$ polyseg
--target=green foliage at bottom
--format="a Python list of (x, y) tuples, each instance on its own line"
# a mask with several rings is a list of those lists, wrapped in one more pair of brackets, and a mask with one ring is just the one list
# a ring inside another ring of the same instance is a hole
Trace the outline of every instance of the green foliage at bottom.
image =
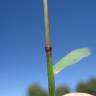
[[(78, 83), (77, 88), (76, 86), (76, 91), (79, 92), (92, 94), (92, 95), (96, 96), (96, 78), (93, 78), (88, 81), (84, 83), (85, 82)], [(36, 84), (31, 86), (30, 86), (28, 90), (28, 96), (49, 96), (48, 93), (49, 92), (47, 92), (40, 86)], [(56, 96), (62, 96), (63, 95), (71, 92), (69, 87), (64, 85), (62, 85), (56, 88)]]
[(47, 92), (44, 90), (38, 85), (32, 85), (31, 87), (30, 85), (28, 92), (28, 96), (48, 96)]
[(93, 78), (86, 83), (79, 83), (76, 89), (78, 92), (83, 92), (91, 94), (95, 96), (96, 96), (96, 78)]
[(66, 86), (62, 86), (64, 85), (60, 86), (56, 89), (56, 96), (61, 96), (70, 92), (69, 88)]

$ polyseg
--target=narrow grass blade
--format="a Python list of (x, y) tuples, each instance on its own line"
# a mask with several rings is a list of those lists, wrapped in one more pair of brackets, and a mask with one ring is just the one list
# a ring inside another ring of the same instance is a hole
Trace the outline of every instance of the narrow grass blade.
[(73, 64), (77, 63), (84, 58), (87, 57), (91, 54), (91, 52), (89, 48), (81, 48), (74, 50), (68, 54), (68, 55), (64, 57), (52, 67), (54, 68), (53, 71), (54, 69), (54, 74), (58, 74), (60, 72), (65, 68)]

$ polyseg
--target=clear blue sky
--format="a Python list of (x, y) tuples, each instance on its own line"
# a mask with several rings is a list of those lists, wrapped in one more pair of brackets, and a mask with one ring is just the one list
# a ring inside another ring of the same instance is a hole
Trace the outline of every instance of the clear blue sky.
[[(39, 84), (46, 89), (47, 89), (47, 70), (45, 54), (44, 49), (44, 26), (43, 21), (44, 23), (43, 16), (43, 0), (0, 0), (0, 96), (25, 96), (27, 91), (28, 86), (31, 84), (37, 83)], [(65, 84), (69, 86), (73, 90), (78, 82), (82, 81), (86, 82), (88, 80), (92, 77), (96, 77), (96, 0), (49, 0), (49, 12), (51, 23), (52, 40), (53, 54), (53, 63), (55, 64), (58, 60), (69, 52), (77, 48), (85, 47), (89, 47), (92, 51), (92, 55), (86, 59), (82, 60), (81, 62), (66, 69), (61, 73), (55, 77), (57, 87), (60, 84)]]

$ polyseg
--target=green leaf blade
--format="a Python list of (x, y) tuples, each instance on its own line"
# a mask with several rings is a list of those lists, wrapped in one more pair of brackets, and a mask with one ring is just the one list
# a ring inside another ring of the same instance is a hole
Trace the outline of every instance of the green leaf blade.
[(53, 66), (54, 74), (58, 74), (60, 72), (65, 68), (73, 64), (77, 63), (82, 60), (82, 59), (87, 57), (91, 54), (91, 50), (88, 48), (80, 48), (75, 50), (74, 50), (64, 57), (58, 62)]

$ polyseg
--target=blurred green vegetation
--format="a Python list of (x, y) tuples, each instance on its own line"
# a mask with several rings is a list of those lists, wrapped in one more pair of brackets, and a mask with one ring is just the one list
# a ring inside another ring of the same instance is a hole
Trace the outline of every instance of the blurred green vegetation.
[(64, 86), (62, 85), (56, 88), (56, 96), (61, 96), (70, 92), (70, 88), (69, 90), (68, 86)]
[(84, 83), (82, 82), (77, 85), (76, 91), (79, 92), (83, 92), (91, 94), (95, 96), (96, 96), (96, 78), (94, 78), (90, 79), (87, 83)]
[(31, 86), (30, 86), (28, 90), (28, 96), (48, 96), (48, 93), (40, 86), (36, 84), (35, 84)]
[[(76, 88), (76, 92), (80, 92), (92, 94), (92, 95), (96, 96), (96, 78), (94, 78), (90, 79), (90, 80), (86, 82), (82, 82), (78, 83)], [(28, 96), (48, 96), (48, 92), (46, 91), (40, 86), (36, 84), (32, 85), (31, 85), (28, 90)], [(64, 85), (62, 85), (56, 88), (56, 96), (61, 96), (67, 93), (70, 93), (71, 91), (69, 87)]]

